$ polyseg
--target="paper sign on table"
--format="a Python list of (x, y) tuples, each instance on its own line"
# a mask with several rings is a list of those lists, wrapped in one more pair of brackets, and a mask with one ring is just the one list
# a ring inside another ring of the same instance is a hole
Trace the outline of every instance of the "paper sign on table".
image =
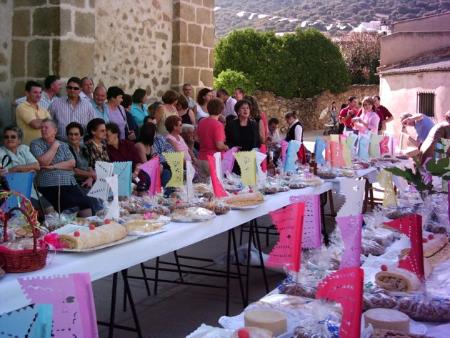
[(222, 184), (222, 183), (217, 174), (216, 166), (216, 162), (214, 157), (208, 154), (207, 158), (210, 172), (211, 181), (213, 188), (214, 195), (219, 198), (228, 196), (228, 194), (225, 190)]
[(241, 180), (243, 184), (250, 186), (256, 185), (256, 151), (241, 151), (234, 154), (240, 168), (241, 174)]
[(320, 195), (310, 195), (306, 196), (290, 196), (290, 202), (293, 203), (303, 202), (305, 204), (304, 211), (303, 223), (302, 244), (302, 248), (320, 248), (322, 243), (321, 242), (321, 220), (320, 199)]
[(352, 155), (354, 144), (354, 139), (350, 137), (348, 137), (343, 140), (342, 141), (343, 160), (346, 167), (351, 167), (352, 165)]
[(117, 175), (118, 177), (118, 192), (119, 196), (124, 196), (128, 197), (131, 196), (131, 180), (132, 164), (131, 160), (126, 162), (113, 162), (113, 174)]
[(367, 136), (361, 135), (359, 135), (358, 140), (358, 158), (363, 161), (369, 161), (369, 152), (370, 140)]
[(336, 221), (340, 231), (344, 245), (344, 250), (341, 259), (340, 269), (347, 268), (356, 267), (360, 267), (361, 263), (360, 257), (361, 255), (361, 237), (363, 217), (361, 213), (358, 215), (350, 216), (336, 217)]
[(170, 167), (171, 171), (171, 177), (169, 181), (166, 185), (168, 187), (183, 187), (183, 172), (184, 156), (184, 152), (171, 152), (167, 153), (162, 153)]
[(267, 174), (263, 169), (263, 164), (265, 163), (267, 155), (264, 153), (257, 151), (256, 154), (256, 159), (257, 179), (257, 183), (258, 187), (263, 187), (265, 183), (267, 178)]
[(331, 142), (334, 142), (339, 143), (340, 141), (340, 135), (338, 134), (330, 134), (329, 137)]
[(109, 201), (109, 198), (103, 202), (106, 210), (105, 218), (110, 219), (118, 219), (120, 216), (120, 209), (118, 195), (118, 177), (119, 176), (115, 175), (113, 176), (104, 178), (105, 181), (108, 185), (112, 194), (112, 201)]
[(384, 190), (383, 205), (385, 207), (392, 207), (397, 205), (397, 200), (395, 190), (394, 188), (393, 177), (392, 173), (389, 172), (384, 169), (382, 169), (377, 178), (377, 180), (380, 185)]
[(5, 314), (0, 315), (0, 337), (28, 337), (51, 338), (52, 329), (53, 305), (49, 304), (33, 304)]
[(27, 278), (19, 278), (18, 280), (24, 293), (32, 303), (53, 304), (53, 336), (58, 338), (89, 337), (93, 338), (98, 337), (95, 308), (92, 289), (89, 274), (83, 273), (77, 273), (64, 276), (41, 277)]
[[(95, 165), (96, 169), (97, 179), (87, 195), (96, 198), (101, 199), (106, 210), (105, 218), (114, 218), (116, 219), (120, 217), (118, 198), (118, 179), (117, 175), (112, 176), (113, 174), (114, 167), (113, 163), (109, 163), (100, 161), (97, 161)], [(112, 193), (113, 199), (110, 203), (109, 198)]]
[(195, 174), (195, 169), (193, 166), (191, 161), (186, 161), (186, 194), (188, 201), (192, 201), (194, 197), (194, 192), (193, 181)]
[(360, 329), (362, 309), (362, 300), (364, 273), (362, 269), (354, 267), (356, 268), (345, 268), (332, 273), (319, 283), (317, 290), (316, 297), (318, 299), (326, 299), (340, 303), (342, 307), (342, 319), (339, 333), (339, 337), (346, 338), (360, 338)]
[(369, 155), (372, 158), (377, 158), (381, 157), (380, 147), (380, 143), (384, 137), (384, 136), (376, 134), (371, 133), (370, 136)]
[(325, 152), (327, 144), (327, 143), (323, 138), (319, 137), (317, 137), (315, 142), (314, 151), (315, 157), (317, 164), (321, 165), (325, 164)]
[(344, 166), (344, 162), (342, 145), (340, 142), (330, 141), (331, 162), (331, 166), (336, 168)]
[(390, 151), (389, 145), (390, 141), (390, 137), (388, 136), (384, 136), (380, 142), (380, 151), (381, 155), (390, 154), (391, 154)]
[(304, 203), (299, 202), (269, 213), (279, 233), (279, 240), (270, 253), (267, 263), (268, 266), (277, 267), (284, 267), (291, 271), (299, 272), (300, 268), (300, 262), (302, 235), (304, 208)]
[(420, 280), (424, 280), (423, 248), (422, 237), (422, 217), (417, 214), (409, 214), (385, 223), (388, 226), (395, 229), (408, 236), (411, 243), (411, 248), (408, 253), (407, 256), (400, 260), (398, 265), (399, 267), (415, 273)]
[(223, 153), (222, 162), (222, 173), (225, 174), (231, 173), (233, 169), (235, 161), (235, 157), (234, 154), (238, 152), (239, 148), (237, 147), (233, 147), (227, 151)]
[(155, 156), (155, 157), (141, 165), (139, 170), (145, 171), (143, 172), (147, 173), (150, 178), (150, 184), (149, 188), (148, 193), (150, 196), (154, 196), (156, 194), (161, 192), (161, 182), (160, 163), (159, 156)]
[(298, 159), (298, 155), (297, 154), (301, 146), (301, 142), (296, 140), (291, 140), (288, 145), (287, 151), (286, 154), (286, 159), (284, 165), (284, 172), (295, 172), (297, 169), (296, 163)]
[(216, 172), (218, 177), (220, 181), (223, 181), (224, 174), (222, 164), (222, 153), (220, 152), (215, 152), (213, 155), (215, 161), (216, 167)]
[(282, 161), (283, 167), (286, 160), (286, 157), (288, 146), (289, 143), (287, 141), (283, 140), (280, 143), (281, 148), (281, 152), (280, 156)]
[(356, 216), (362, 213), (362, 208), (364, 200), (365, 188), (365, 180), (360, 179), (346, 178), (342, 178), (340, 182), (340, 189), (339, 194), (344, 196), (345, 200), (343, 205), (337, 213), (338, 217), (352, 216)]

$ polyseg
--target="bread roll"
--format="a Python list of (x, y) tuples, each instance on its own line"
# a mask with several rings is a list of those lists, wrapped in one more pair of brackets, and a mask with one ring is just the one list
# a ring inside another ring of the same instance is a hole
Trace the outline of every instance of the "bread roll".
[(417, 290), (420, 288), (421, 283), (417, 276), (413, 272), (400, 268), (394, 268), (390, 267), (388, 271), (380, 271), (375, 275), (375, 279), (376, 283), (379, 287), (383, 288), (389, 291), (394, 291), (409, 292)]

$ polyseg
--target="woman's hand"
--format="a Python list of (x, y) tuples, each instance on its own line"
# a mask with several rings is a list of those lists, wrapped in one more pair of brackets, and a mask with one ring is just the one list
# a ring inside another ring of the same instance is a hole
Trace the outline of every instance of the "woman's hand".
[(133, 130), (129, 130), (128, 136), (128, 140), (133, 141), (135, 141), (136, 140), (136, 136), (134, 131)]
[(9, 171), (7, 168), (0, 168), (0, 176), (5, 176)]
[(87, 179), (82, 183), (82, 185), (80, 186), (87, 188), (91, 188), (93, 184), (93, 178), (91, 177)]

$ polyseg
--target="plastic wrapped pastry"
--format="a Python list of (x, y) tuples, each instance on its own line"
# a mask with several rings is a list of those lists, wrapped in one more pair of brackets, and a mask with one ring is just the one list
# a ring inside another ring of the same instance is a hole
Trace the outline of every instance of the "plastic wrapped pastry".
[(401, 268), (389, 267), (389, 269), (385, 271), (379, 271), (375, 276), (376, 284), (380, 287), (389, 291), (393, 291), (408, 292), (419, 290), (421, 283), (417, 276), (412, 272)]
[(430, 257), (437, 253), (439, 251), (448, 244), (448, 238), (447, 234), (428, 234), (424, 236), (423, 241), (423, 253), (424, 257)]
[(127, 236), (127, 232), (126, 228), (119, 224), (114, 222), (97, 227), (93, 228), (83, 231), (76, 231), (72, 234), (59, 234), (59, 240), (65, 248), (72, 249), (77, 249), (79, 250), (92, 248), (117, 241)]

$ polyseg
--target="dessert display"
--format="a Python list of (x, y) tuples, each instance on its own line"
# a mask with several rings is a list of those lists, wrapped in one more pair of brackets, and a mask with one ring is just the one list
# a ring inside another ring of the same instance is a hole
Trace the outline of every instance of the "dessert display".
[(403, 333), (409, 333), (410, 329), (410, 318), (403, 313), (397, 310), (380, 308), (375, 308), (366, 311), (363, 315), (364, 317), (366, 328), (368, 325), (372, 325), (374, 329), (388, 330), (392, 330), (399, 331)]
[(200, 207), (189, 207), (187, 208), (180, 208), (176, 209), (171, 213), (171, 217), (172, 221), (177, 222), (201, 222), (209, 220), (216, 216), (214, 212), (210, 210)]
[(200, 202), (199, 206), (212, 211), (217, 215), (222, 215), (227, 213), (230, 211), (230, 207), (221, 201), (215, 200), (208, 200), (210, 201)]
[(131, 235), (137, 235), (153, 233), (160, 231), (163, 226), (170, 222), (170, 218), (165, 216), (160, 216), (155, 219), (137, 219), (128, 221), (122, 225), (127, 229), (127, 233)]
[(88, 228), (77, 230), (71, 233), (59, 233), (59, 240), (63, 247), (67, 249), (74, 249), (79, 250), (88, 249), (119, 241), (127, 236), (127, 231), (125, 227), (115, 222), (111, 222), (98, 227), (93, 226)]
[(421, 283), (417, 276), (412, 272), (401, 268), (391, 267), (387, 268), (387, 267), (382, 268), (382, 270), (378, 272), (375, 276), (377, 285), (382, 288), (389, 291), (394, 291), (409, 292), (419, 290)]
[(430, 257), (434, 255), (445, 247), (448, 243), (448, 238), (447, 234), (434, 234), (428, 233), (423, 239), (423, 251), (424, 257)]
[(285, 314), (281, 312), (274, 310), (264, 309), (266, 310), (255, 310), (245, 311), (244, 316), (245, 326), (250, 327), (255, 327), (263, 329), (270, 331), (273, 335), (278, 336), (287, 331), (287, 319)]
[(261, 193), (257, 192), (254, 192), (250, 193), (244, 193), (230, 196), (223, 199), (225, 203), (233, 209), (238, 209), (242, 208), (255, 207), (263, 203), (264, 201), (264, 197)]
[(252, 338), (273, 338), (274, 336), (272, 332), (268, 330), (256, 327), (245, 327), (235, 331), (231, 337), (232, 338), (247, 338), (245, 337)]

